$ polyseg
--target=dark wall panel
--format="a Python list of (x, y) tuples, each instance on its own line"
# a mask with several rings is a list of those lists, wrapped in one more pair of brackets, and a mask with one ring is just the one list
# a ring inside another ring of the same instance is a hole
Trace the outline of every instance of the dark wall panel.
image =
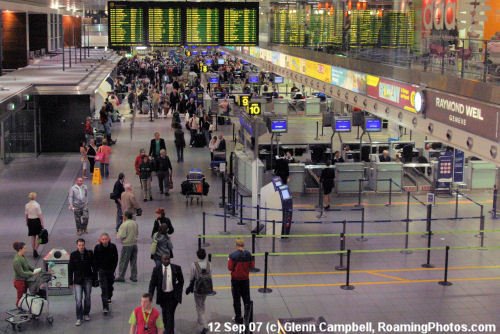
[(48, 14), (29, 14), (29, 45), (30, 51), (33, 51), (43, 49), (48, 50)]
[(26, 34), (27, 36), (26, 13), (20, 13), (6, 12), (2, 12), (3, 28), (3, 67), (5, 68), (14, 69), (27, 66), (28, 65), (27, 44)]
[(84, 123), (87, 116), (90, 116), (90, 95), (69, 95), (67, 96), (39, 96), (39, 102), (41, 125), (41, 149), (42, 153), (53, 152), (77, 152), (79, 147), (79, 141), (84, 139)]
[(81, 47), (81, 36), (82, 32), (81, 27), (81, 18), (77, 17), (69, 16), (64, 15), (63, 18), (64, 42), (65, 46), (72, 46)]

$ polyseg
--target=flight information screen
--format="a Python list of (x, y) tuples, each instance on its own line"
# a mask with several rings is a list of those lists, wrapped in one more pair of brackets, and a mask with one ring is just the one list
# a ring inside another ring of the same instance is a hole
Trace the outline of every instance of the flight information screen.
[(238, 45), (242, 46), (251, 45), (258, 45), (258, 6), (253, 6), (253, 8), (239, 8), (235, 7), (231, 8), (224, 8), (224, 30), (223, 45)]
[(171, 6), (167, 7), (156, 7), (148, 8), (148, 44), (156, 46), (173, 46), (182, 45), (182, 9), (179, 7), (174, 7)]
[(186, 44), (191, 45), (216, 45), (220, 44), (219, 35), (219, 8), (206, 8), (198, 7), (200, 8), (193, 7), (195, 8), (186, 8)]
[(144, 10), (142, 5), (125, 2), (111, 2), (108, 4), (109, 22), (109, 43), (110, 47), (115, 47), (139, 45), (143, 45), (145, 42), (144, 15)]

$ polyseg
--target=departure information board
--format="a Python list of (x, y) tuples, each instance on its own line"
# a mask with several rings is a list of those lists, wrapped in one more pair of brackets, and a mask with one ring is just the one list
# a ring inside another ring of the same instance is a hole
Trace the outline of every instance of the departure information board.
[(144, 18), (144, 10), (142, 6), (126, 2), (110, 2), (108, 7), (109, 17), (109, 43), (110, 47), (117, 46), (121, 46), (142, 45), (145, 39)]
[(219, 21), (219, 8), (188, 8), (186, 10), (186, 45), (216, 45), (220, 44)]
[(258, 44), (258, 7), (254, 8), (224, 8), (224, 30), (223, 45), (234, 45), (239, 46), (254, 45)]
[(182, 10), (180, 7), (174, 8), (176, 7), (154, 7), (152, 8), (148, 8), (148, 44), (156, 46), (175, 46), (182, 45), (182, 26), (181, 22), (182, 18)]
[(259, 2), (236, 3), (224, 2), (135, 1), (108, 1), (108, 9), (109, 47), (117, 49), (136, 46), (169, 46), (192, 45), (206, 46), (211, 45), (257, 46), (259, 33)]

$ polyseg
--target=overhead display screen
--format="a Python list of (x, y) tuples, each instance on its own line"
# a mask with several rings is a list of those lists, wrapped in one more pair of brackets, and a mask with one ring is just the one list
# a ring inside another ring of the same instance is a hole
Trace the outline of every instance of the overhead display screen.
[(335, 131), (338, 132), (351, 132), (351, 119), (335, 119), (334, 126), (335, 124)]
[[(255, 8), (244, 8), (240, 7), (228, 8), (224, 8), (224, 28), (223, 45), (229, 45), (241, 46), (252, 45), (258, 45), (258, 6), (256, 3)], [(236, 4), (232, 5), (236, 7)]]
[(173, 7), (170, 3), (167, 7), (152, 7), (148, 8), (148, 44), (155, 46), (176, 46), (182, 44), (182, 26), (181, 22), (182, 16), (182, 9), (179, 7)]
[(216, 45), (220, 44), (219, 35), (219, 10), (216, 8), (205, 7), (207, 8), (194, 8), (186, 8), (186, 45)]
[(120, 48), (136, 46), (179, 46), (183, 45), (198, 46), (214, 46), (219, 45), (242, 46), (257, 46), (259, 33), (259, 15), (257, 2), (240, 3), (220, 2), (177, 2), (171, 1), (167, 2), (159, 1), (109, 1), (108, 6), (109, 18), (108, 22), (109, 34), (109, 48)]
[(366, 118), (365, 121), (365, 131), (368, 132), (381, 132), (382, 128), (382, 124), (381, 119), (375, 118)]
[(137, 45), (143, 45), (145, 40), (144, 17), (144, 10), (141, 4), (125, 2), (109, 2), (108, 6), (109, 20), (109, 43), (110, 47), (132, 46)]

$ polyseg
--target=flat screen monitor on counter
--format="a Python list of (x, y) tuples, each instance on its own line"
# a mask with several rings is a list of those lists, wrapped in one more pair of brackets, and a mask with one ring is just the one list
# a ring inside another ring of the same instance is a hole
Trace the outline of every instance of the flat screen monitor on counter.
[(274, 79), (274, 83), (277, 84), (282, 84), (284, 82), (284, 78), (280, 76), (275, 76)]
[(259, 82), (259, 75), (255, 73), (250, 73), (248, 79), (248, 83), (253, 84), (258, 84)]
[(287, 132), (287, 120), (285, 119), (281, 119), (277, 120), (271, 120), (271, 132), (274, 133), (282, 133)]
[(382, 128), (382, 123), (381, 119), (377, 118), (365, 118), (365, 129), (364, 127), (365, 132), (381, 132)]
[(335, 132), (351, 132), (352, 127), (352, 123), (350, 118), (341, 118), (343, 119), (338, 118), (340, 119), (335, 119), (334, 125), (335, 129), (334, 127)]

